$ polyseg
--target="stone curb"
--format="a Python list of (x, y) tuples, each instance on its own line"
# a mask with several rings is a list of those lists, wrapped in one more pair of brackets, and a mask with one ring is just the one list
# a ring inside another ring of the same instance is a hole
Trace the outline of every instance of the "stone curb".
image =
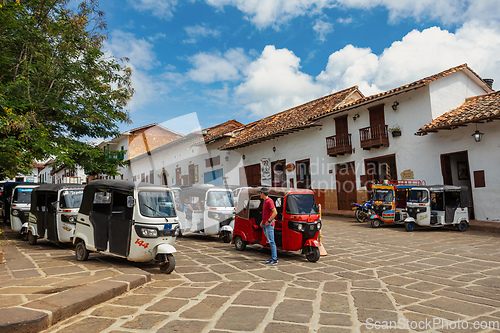
[(95, 282), (69, 290), (64, 291), (20, 306), (0, 309), (0, 331), (6, 333), (19, 332), (26, 333), (37, 332), (46, 329), (57, 322), (75, 315), (84, 310), (113, 298), (139, 286), (151, 280), (151, 274), (138, 268), (129, 268), (127, 273), (101, 281)]

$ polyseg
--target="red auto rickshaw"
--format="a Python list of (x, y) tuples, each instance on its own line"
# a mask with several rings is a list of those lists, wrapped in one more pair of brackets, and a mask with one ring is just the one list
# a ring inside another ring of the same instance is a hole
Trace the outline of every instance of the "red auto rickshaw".
[[(278, 213), (274, 230), (277, 249), (288, 251), (301, 251), (310, 262), (316, 262), (320, 257), (318, 236), (322, 225), (318, 207), (315, 202), (313, 190), (275, 187), (269, 187), (269, 196), (274, 202)], [(266, 238), (260, 224), (262, 220), (262, 208), (263, 202), (260, 198), (259, 192), (260, 188), (250, 188), (242, 190), (239, 196), (237, 207), (232, 241), (235, 245), (236, 250), (243, 251), (247, 244), (259, 244), (268, 247)]]

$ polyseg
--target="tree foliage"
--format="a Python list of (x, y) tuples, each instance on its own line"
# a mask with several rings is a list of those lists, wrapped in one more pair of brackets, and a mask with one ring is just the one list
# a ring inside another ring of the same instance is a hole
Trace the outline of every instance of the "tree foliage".
[(55, 167), (64, 166), (71, 168), (82, 165), (87, 171), (115, 174), (119, 160), (115, 158), (106, 158), (105, 153), (93, 145), (82, 141), (94, 138), (108, 138), (118, 134), (118, 122), (130, 122), (128, 112), (124, 109), (133, 92), (130, 83), (131, 69), (105, 52), (103, 47), (106, 37), (103, 33), (106, 27), (102, 13), (98, 8), (97, 0), (84, 0), (76, 7), (68, 0), (0, 0), (0, 178), (13, 177), (19, 173), (30, 173), (32, 162), (55, 158)]

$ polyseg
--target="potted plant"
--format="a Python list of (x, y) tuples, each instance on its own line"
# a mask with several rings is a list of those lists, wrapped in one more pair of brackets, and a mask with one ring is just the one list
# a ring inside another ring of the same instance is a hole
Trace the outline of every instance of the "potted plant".
[(388, 130), (392, 135), (394, 137), (401, 136), (401, 129), (399, 125), (396, 125), (392, 127)]

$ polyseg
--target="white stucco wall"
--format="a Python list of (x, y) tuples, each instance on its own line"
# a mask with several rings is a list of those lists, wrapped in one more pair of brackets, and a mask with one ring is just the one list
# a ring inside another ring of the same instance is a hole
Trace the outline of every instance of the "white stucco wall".
[(487, 93), (481, 88), (475, 82), (462, 71), (459, 71), (451, 74), (438, 80), (434, 81), (429, 84), (429, 88), (431, 99), (432, 114), (434, 119), (435, 118), (463, 103), (466, 98)]

